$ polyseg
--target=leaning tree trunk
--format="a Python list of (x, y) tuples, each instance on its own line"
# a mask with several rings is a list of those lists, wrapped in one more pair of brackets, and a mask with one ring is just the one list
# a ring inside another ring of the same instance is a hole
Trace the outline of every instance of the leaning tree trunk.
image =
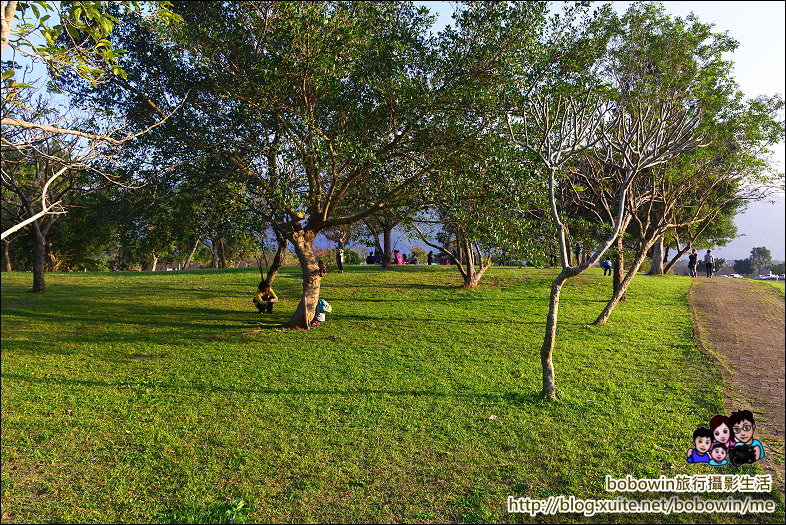
[(272, 284), (276, 277), (283, 262), (284, 255), (286, 250), (286, 245), (287, 241), (284, 237), (277, 234), (278, 245), (276, 253), (268, 270), (266, 275), (260, 283), (259, 289), (263, 290), (272, 286)]
[(549, 310), (547, 318), (545, 335), (541, 350), (542, 380), (542, 392), (544, 396), (552, 400), (556, 400), (556, 394), (555, 377), (552, 357), (556, 339), (556, 333), (559, 304), (559, 299), (561, 288), (567, 278), (567, 273), (563, 270), (554, 280), (552, 284), (550, 297)]
[(184, 269), (188, 269), (187, 268), (190, 264), (193, 257), (201, 241), (199, 238), (197, 238), (191, 250), (188, 255), (186, 260), (184, 264)]
[(46, 238), (37, 228), (34, 230), (33, 271), (33, 292), (45, 292), (46, 251)]
[(151, 259), (152, 259), (150, 271), (155, 272), (157, 267), (157, 263), (159, 258), (156, 254), (155, 252), (151, 252)]
[(614, 258), (613, 265), (613, 296), (621, 292), (619, 301), (624, 301), (627, 299), (625, 290), (622, 290), (622, 285), (624, 273), (624, 256), (622, 239), (618, 237), (617, 244), (617, 254)]
[(289, 240), (293, 245), (301, 266), (303, 283), (303, 290), (300, 302), (295, 312), (290, 319), (284, 326), (289, 328), (308, 329), (312, 320), (315, 315), (316, 307), (319, 297), (321, 281), (317, 260), (312, 247), (317, 232), (310, 230), (300, 230), (292, 233)]
[(392, 252), (392, 228), (384, 227), (383, 230), (383, 248), (382, 268), (389, 268), (391, 264)]
[(626, 293), (627, 288), (637, 273), (646, 258), (646, 254), (649, 247), (645, 246), (637, 253), (631, 266), (622, 282), (609, 301), (604, 309), (593, 324), (597, 326), (605, 324), (618, 303)]
[(663, 236), (659, 236), (655, 241), (652, 250), (652, 265), (648, 275), (664, 275), (664, 270), (663, 264), (664, 256), (664, 241)]
[(664, 268), (664, 274), (668, 274), (672, 270), (674, 266), (690, 249), (690, 245), (686, 244), (684, 248), (678, 250), (677, 254), (668, 262)]

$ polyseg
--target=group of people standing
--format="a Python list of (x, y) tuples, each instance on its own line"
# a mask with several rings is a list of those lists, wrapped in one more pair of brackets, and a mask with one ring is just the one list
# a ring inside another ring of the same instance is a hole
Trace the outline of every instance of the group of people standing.
[[(703, 258), (705, 267), (706, 275), (709, 278), (713, 277), (715, 260), (709, 248)], [(688, 264), (690, 277), (697, 277), (698, 257), (699, 257), (695, 248), (691, 250)]]

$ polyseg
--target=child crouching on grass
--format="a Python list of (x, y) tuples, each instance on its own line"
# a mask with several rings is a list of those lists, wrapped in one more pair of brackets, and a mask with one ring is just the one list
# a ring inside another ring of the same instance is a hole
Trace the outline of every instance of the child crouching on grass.
[(331, 312), (332, 312), (332, 306), (323, 299), (320, 298), (317, 304), (316, 313), (314, 318), (311, 323), (311, 326), (318, 326), (325, 321), (325, 314)]

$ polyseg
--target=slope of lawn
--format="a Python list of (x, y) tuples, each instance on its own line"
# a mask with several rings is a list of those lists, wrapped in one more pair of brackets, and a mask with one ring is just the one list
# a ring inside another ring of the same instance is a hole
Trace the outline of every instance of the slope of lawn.
[[(31, 273), (2, 275), (2, 522), (509, 522), (534, 521), (530, 516), (506, 513), (506, 496), (612, 498), (620, 495), (604, 492), (604, 476), (653, 477), (712, 472), (707, 465), (686, 465), (684, 459), (694, 428), (723, 410), (722, 379), (712, 362), (696, 349), (686, 295), (689, 278), (639, 276), (606, 327), (590, 326), (609, 292), (610, 281), (594, 269), (563, 287), (555, 364), (560, 402), (541, 401), (539, 352), (553, 270), (492, 268), (474, 292), (457, 288), (458, 274), (449, 267), (399, 267), (388, 271), (358, 266), (324, 278), (321, 295), (335, 307), (324, 325), (312, 331), (283, 331), (278, 327), (295, 310), (300, 288), (299, 268), (284, 268), (273, 286), (281, 299), (273, 315), (259, 316), (250, 301), (258, 280), (257, 270), (139, 273), (47, 274), (47, 293), (30, 294)], [(648, 515), (648, 521), (782, 521), (781, 502), (775, 515)], [(642, 517), (566, 515), (537, 521), (639, 521)], [(671, 496), (651, 493), (630, 498)]]

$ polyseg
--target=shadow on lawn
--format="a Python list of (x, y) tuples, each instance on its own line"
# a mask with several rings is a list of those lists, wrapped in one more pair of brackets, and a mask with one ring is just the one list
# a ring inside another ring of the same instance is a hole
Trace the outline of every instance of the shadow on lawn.
[(252, 388), (248, 389), (205, 385), (160, 383), (109, 382), (94, 380), (65, 379), (52, 377), (36, 377), (13, 373), (5, 373), (1, 375), (4, 380), (15, 380), (40, 384), (53, 384), (63, 386), (75, 386), (109, 388), (151, 388), (178, 391), (196, 391), (210, 393), (286, 395), (305, 396), (348, 396), (363, 395), (401, 396), (470, 399), (503, 402), (513, 405), (529, 405), (542, 402), (549, 403), (539, 393), (533, 392), (475, 393), (469, 392), (442, 392), (412, 389), (408, 390), (392, 390), (363, 388), (343, 390), (319, 389), (294, 389)]

